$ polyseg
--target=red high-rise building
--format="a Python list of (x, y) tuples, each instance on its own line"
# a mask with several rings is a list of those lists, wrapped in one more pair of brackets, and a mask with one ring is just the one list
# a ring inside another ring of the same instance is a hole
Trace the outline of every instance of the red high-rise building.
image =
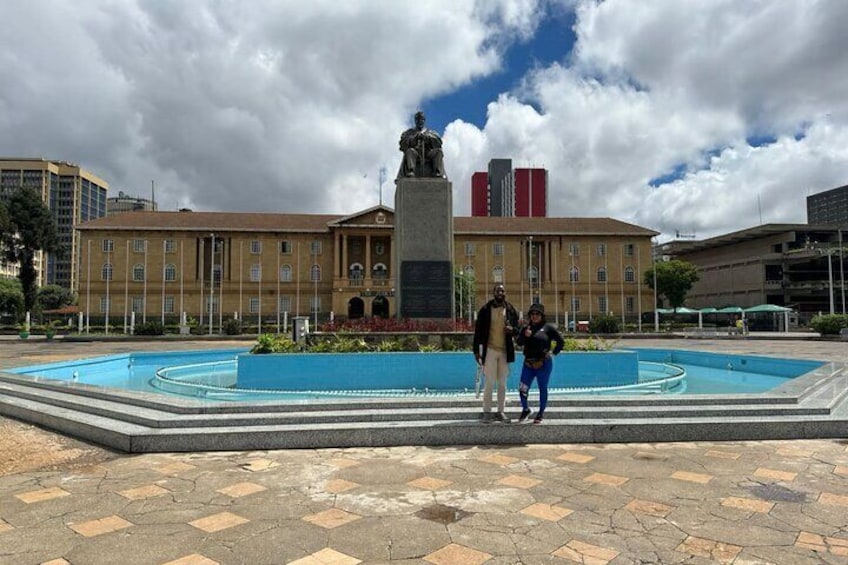
[(547, 217), (547, 211), (548, 176), (546, 168), (517, 168), (513, 170), (514, 180), (514, 192), (515, 196), (514, 217)]
[(489, 199), (488, 176), (487, 172), (476, 172), (472, 175), (471, 184), (471, 216), (489, 216)]

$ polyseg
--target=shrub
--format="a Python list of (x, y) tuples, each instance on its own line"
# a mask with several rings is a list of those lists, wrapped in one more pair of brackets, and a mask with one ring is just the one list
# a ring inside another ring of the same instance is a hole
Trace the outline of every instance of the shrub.
[(230, 318), (224, 322), (224, 333), (227, 335), (241, 335), (243, 331), (242, 324), (241, 320), (234, 318)]
[(838, 335), (843, 328), (848, 328), (848, 315), (839, 315), (836, 314), (832, 315), (814, 316), (810, 322), (810, 327), (811, 327), (822, 335)]
[(611, 315), (602, 315), (593, 317), (589, 324), (590, 333), (614, 334), (620, 332), (620, 319)]
[(135, 335), (142, 335), (153, 336), (164, 335), (164, 327), (160, 320), (152, 320), (145, 323), (136, 325), (134, 331)]
[(563, 352), (596, 351), (608, 351), (612, 349), (612, 345), (602, 339), (598, 339), (588, 338), (584, 340), (580, 340), (569, 337), (564, 339)]
[(258, 337), (256, 345), (249, 352), (255, 354), (286, 353), (297, 352), (301, 352), (301, 347), (290, 339), (287, 335), (266, 334), (262, 334)]

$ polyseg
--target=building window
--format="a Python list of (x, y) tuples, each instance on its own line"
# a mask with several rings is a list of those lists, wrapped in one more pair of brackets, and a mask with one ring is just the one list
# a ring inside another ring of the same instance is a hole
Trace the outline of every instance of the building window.
[(629, 244), (624, 244), (623, 248), (624, 250), (624, 255), (628, 257), (632, 257), (634, 254), (634, 245), (631, 243), (627, 243)]
[(322, 242), (319, 240), (313, 240), (311, 243), (310, 250), (311, 248), (311, 254), (316, 255), (321, 254), (322, 252)]
[(474, 256), (476, 251), (476, 245), (473, 243), (467, 243), (469, 242), (465, 243), (465, 255), (468, 256)]
[(635, 281), (635, 270), (631, 267), (629, 266), (625, 268), (624, 273), (624, 278), (625, 282), (630, 283), (634, 283)]
[(145, 281), (145, 270), (144, 265), (140, 264), (136, 264), (133, 268), (133, 281), (140, 282)]
[(291, 282), (292, 278), (292, 267), (289, 265), (282, 265), (280, 268), (279, 278), (280, 282)]
[(607, 314), (607, 297), (605, 296), (599, 296), (598, 299), (598, 308), (600, 313), (603, 314)]
[(104, 296), (100, 296), (100, 313), (106, 313), (110, 312), (110, 299)]
[(250, 282), (260, 282), (261, 280), (262, 270), (261, 265), (257, 264), (253, 264), (250, 269)]
[(387, 280), (388, 276), (388, 271), (386, 265), (382, 263), (378, 263), (374, 265), (373, 270), (372, 276), (374, 280), (382, 281)]
[(314, 282), (321, 280), (321, 267), (317, 264), (311, 266), (310, 273), (310, 280)]
[(537, 283), (538, 275), (538, 269), (536, 266), (532, 266), (528, 269), (527, 273), (528, 279), (532, 284), (536, 284)]
[(601, 243), (597, 245), (597, 256), (600, 257), (604, 257), (606, 254), (606, 244), (602, 243)]
[(220, 265), (214, 265), (212, 270), (213, 274), (213, 280), (215, 284), (220, 284), (222, 279), (222, 266)]
[(476, 277), (476, 271), (473, 265), (467, 265), (464, 270), (464, 274), (469, 277)]
[(632, 296), (627, 296), (625, 299), (625, 310), (627, 314), (633, 314), (635, 311), (635, 298)]
[(103, 265), (101, 275), (101, 280), (105, 281), (109, 281), (113, 280), (113, 269), (111, 263), (107, 263)]
[(174, 253), (176, 250), (176, 246), (175, 241), (171, 239), (167, 239), (164, 243), (164, 249), (166, 253)]
[(145, 252), (146, 245), (146, 240), (138, 239), (133, 239), (133, 251), (137, 253), (141, 253)]
[(570, 243), (569, 246), (569, 255), (575, 257), (580, 255), (580, 247), (579, 243)]
[(292, 242), (289, 240), (282, 240), (279, 245), (281, 254), (291, 254), (292, 252)]
[(503, 256), (504, 252), (504, 244), (500, 242), (498, 242), (493, 244), (493, 255), (496, 256)]
[(571, 306), (572, 312), (580, 312), (581, 308), (581, 301), (579, 297), (573, 297), (571, 300)]
[(164, 303), (163, 305), (164, 313), (169, 314), (173, 314), (175, 307), (175, 299), (173, 295), (168, 295), (164, 297)]
[(569, 282), (574, 283), (579, 282), (579, 268), (575, 266), (572, 266), (569, 271)]
[(144, 305), (144, 300), (142, 296), (132, 296), (132, 312), (137, 313), (142, 313)]
[(321, 296), (310, 296), (310, 313), (316, 313), (320, 312), (321, 306)]
[(250, 297), (249, 302), (249, 312), (253, 314), (259, 313), (260, 301), (259, 297)]
[(279, 312), (291, 312), (291, 296), (279, 296)]
[(349, 278), (353, 280), (360, 280), (364, 278), (364, 268), (362, 264), (358, 263), (354, 263), (350, 265), (349, 272)]
[(113, 252), (114, 250), (114, 240), (110, 239), (106, 239), (102, 240), (102, 251), (105, 252)]
[(164, 273), (164, 277), (165, 281), (172, 282), (176, 280), (176, 268), (174, 264), (168, 264), (165, 268)]
[(209, 314), (209, 313), (214, 314), (218, 313), (218, 296), (210, 296), (212, 297), (207, 297), (205, 303), (206, 313)]
[(492, 271), (492, 278), (494, 283), (498, 283), (502, 284), (504, 281), (504, 274), (503, 267), (499, 266), (495, 266)]
[(597, 271), (597, 281), (600, 282), (607, 282), (607, 272), (606, 267), (599, 267)]
[(261, 252), (261, 241), (257, 240), (252, 240), (250, 243), (250, 253), (255, 254), (260, 254)]

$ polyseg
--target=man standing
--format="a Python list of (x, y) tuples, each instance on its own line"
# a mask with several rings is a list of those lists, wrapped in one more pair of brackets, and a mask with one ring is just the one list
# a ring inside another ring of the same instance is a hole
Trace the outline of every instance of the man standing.
[[(505, 298), (505, 287), (501, 284), (496, 284), (493, 289), (493, 299), (486, 303), (479, 312), (476, 320), (473, 347), (473, 353), (478, 364), (482, 365), (485, 378), (482, 419), (485, 424), (494, 421), (508, 423), (509, 419), (504, 414), (506, 391), (506, 381), (510, 371), (509, 364), (515, 361), (515, 352), (513, 340), (518, 328), (518, 318), (517, 311)], [(492, 393), (495, 382), (497, 385), (498, 412), (493, 415), (491, 411), (492, 407)]]

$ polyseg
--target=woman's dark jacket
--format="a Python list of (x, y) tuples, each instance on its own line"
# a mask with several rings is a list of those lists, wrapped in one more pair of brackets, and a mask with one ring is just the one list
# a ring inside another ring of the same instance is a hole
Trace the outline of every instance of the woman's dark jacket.
[[(477, 317), (475, 328), (473, 346), (473, 350), (477, 355), (482, 345), (482, 352), (480, 355), (481, 362), (485, 362), (486, 355), (488, 344), (491, 321), (491, 310), (494, 304), (494, 300), (490, 300), (480, 310)], [(516, 334), (518, 326), (518, 314), (514, 307), (509, 303), (504, 300), (505, 315), (505, 319), (509, 326), (513, 328), (512, 333), (505, 336), (505, 345), (507, 358), (507, 362), (514, 362), (515, 358), (515, 350), (513, 340)]]
[[(553, 325), (543, 322), (535, 325), (529, 324), (523, 326), (519, 332), (517, 339), (518, 346), (523, 346), (523, 351), (525, 359), (530, 360), (543, 360), (549, 352), (556, 356), (563, 349), (564, 341), (560, 333)], [(530, 337), (524, 336), (524, 330), (529, 326), (532, 332)], [(552, 351), (552, 342), (557, 342)]]

